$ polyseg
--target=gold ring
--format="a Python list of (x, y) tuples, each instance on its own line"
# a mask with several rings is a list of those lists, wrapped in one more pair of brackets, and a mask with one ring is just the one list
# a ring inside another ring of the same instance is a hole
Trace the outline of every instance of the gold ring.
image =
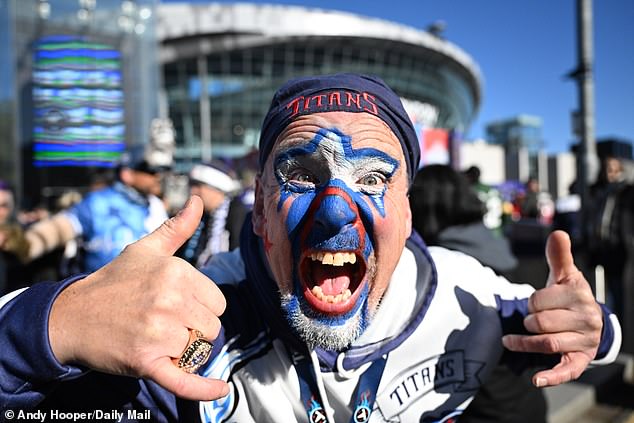
[[(181, 355), (178, 361), (178, 367), (188, 373), (196, 373), (208, 360), (213, 349), (213, 344), (204, 338), (204, 336), (199, 330), (190, 330), (190, 341), (191, 341), (185, 350)], [(192, 335), (196, 338), (191, 342)]]

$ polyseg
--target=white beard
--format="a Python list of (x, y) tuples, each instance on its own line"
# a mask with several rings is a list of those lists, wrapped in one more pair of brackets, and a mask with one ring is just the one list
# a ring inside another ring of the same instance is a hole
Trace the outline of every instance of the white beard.
[(328, 319), (317, 315), (312, 317), (305, 314), (299, 305), (299, 300), (295, 295), (289, 294), (285, 294), (281, 296), (281, 304), (283, 308), (287, 313), (287, 318), (291, 326), (300, 337), (307, 343), (310, 348), (319, 347), (326, 350), (333, 351), (339, 351), (347, 347), (362, 334), (365, 329), (369, 324), (370, 318), (364, 318), (364, 306), (359, 307), (354, 314), (342, 323), (338, 322), (334, 322), (334, 317), (332, 324), (324, 320)]

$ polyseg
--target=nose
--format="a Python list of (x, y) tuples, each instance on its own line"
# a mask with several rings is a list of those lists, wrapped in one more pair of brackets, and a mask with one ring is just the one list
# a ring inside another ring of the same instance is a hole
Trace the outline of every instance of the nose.
[(343, 227), (354, 222), (357, 217), (356, 207), (350, 198), (339, 190), (332, 192), (326, 192), (324, 196), (321, 200), (314, 216), (314, 223), (317, 229), (323, 231), (324, 235), (329, 236), (335, 235), (339, 233)]

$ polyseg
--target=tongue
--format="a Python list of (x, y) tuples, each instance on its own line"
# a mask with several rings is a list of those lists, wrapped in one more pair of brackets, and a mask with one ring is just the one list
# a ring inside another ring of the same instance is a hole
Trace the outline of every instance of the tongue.
[(331, 266), (317, 265), (313, 272), (314, 280), (316, 285), (320, 286), (324, 295), (337, 295), (342, 293), (350, 286), (350, 278), (344, 268)]

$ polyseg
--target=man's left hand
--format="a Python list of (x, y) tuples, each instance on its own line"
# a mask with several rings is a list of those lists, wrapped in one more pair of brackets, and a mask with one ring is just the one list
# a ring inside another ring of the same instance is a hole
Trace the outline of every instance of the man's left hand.
[(560, 362), (553, 368), (536, 373), (532, 379), (535, 386), (541, 387), (558, 385), (578, 378), (595, 357), (600, 341), (603, 324), (602, 310), (595, 300), (591, 288), (583, 275), (575, 265), (571, 251), (571, 244), (568, 235), (562, 231), (556, 231), (549, 235), (546, 247), (546, 256), (549, 268), (549, 274), (546, 287), (534, 292), (528, 302), (528, 314), (523, 321), (527, 330), (536, 335), (508, 335), (502, 338), (504, 346), (513, 351), (530, 352), (551, 354), (556, 353), (562, 354)]

